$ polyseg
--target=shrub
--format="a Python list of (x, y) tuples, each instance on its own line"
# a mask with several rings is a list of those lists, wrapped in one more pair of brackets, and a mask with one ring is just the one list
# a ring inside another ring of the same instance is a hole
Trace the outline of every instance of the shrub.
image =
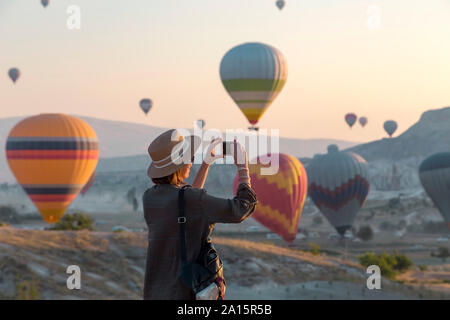
[(20, 218), (15, 208), (10, 206), (0, 206), (0, 219), (5, 222), (12, 223), (16, 223), (20, 222)]
[(371, 227), (369, 226), (363, 226), (357, 231), (356, 236), (359, 238), (364, 241), (368, 241), (372, 239), (373, 237), (373, 231)]
[(372, 252), (367, 252), (363, 255), (358, 257), (360, 264), (366, 267), (371, 265), (375, 265), (379, 266), (381, 271), (382, 275), (390, 279), (394, 279), (399, 273), (403, 273), (410, 269), (413, 265), (413, 264), (409, 257), (403, 254), (399, 254), (396, 250), (394, 253), (390, 255), (385, 252), (381, 254), (376, 254)]
[(94, 221), (92, 217), (88, 215), (84, 214), (80, 212), (77, 212), (73, 214), (66, 214), (60, 221), (50, 228), (50, 230), (93, 230)]
[(401, 273), (408, 271), (413, 265), (413, 263), (409, 257), (403, 254), (400, 254), (396, 251), (394, 251), (394, 255), (396, 262), (394, 269), (399, 271)]
[(318, 244), (314, 243), (309, 243), (310, 248), (310, 252), (314, 255), (320, 255), (321, 251), (320, 246)]
[(20, 281), (20, 276), (17, 276), (16, 287), (16, 299), (19, 300), (38, 300), (40, 299), (40, 295), (38, 283), (33, 279), (34, 280), (24, 280)]

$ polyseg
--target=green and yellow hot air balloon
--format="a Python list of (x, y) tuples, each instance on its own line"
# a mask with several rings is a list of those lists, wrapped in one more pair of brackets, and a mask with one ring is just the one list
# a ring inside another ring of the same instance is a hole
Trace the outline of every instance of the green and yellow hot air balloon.
[(284, 86), (287, 79), (287, 65), (285, 59), (280, 51), (273, 47), (262, 43), (244, 43), (233, 48), (226, 53), (221, 62), (220, 69), (220, 75), (224, 87), (252, 125), (256, 125), (264, 113), (280, 92)]
[(93, 129), (84, 121), (75, 117), (62, 114), (42, 114), (27, 118), (19, 122), (10, 132), (6, 144), (6, 157), (11, 170), (19, 183), (40, 212), (44, 220), (49, 223), (55, 223), (60, 220), (67, 208), (90, 178), (96, 167), (99, 155), (97, 135)]

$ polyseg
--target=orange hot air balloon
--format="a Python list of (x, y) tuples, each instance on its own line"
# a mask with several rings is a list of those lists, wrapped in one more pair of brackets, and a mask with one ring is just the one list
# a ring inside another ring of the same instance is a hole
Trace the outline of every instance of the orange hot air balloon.
[(99, 155), (97, 135), (93, 129), (84, 121), (75, 117), (62, 114), (42, 114), (21, 120), (10, 132), (6, 144), (6, 157), (11, 170), (19, 183), (40, 212), (44, 220), (49, 223), (56, 223), (62, 216), (67, 208), (90, 178), (96, 167)]
[[(282, 237), (287, 242), (292, 242), (296, 237), (301, 214), (306, 197), (308, 185), (306, 172), (303, 166), (299, 160), (292, 156), (284, 154), (272, 154), (263, 156), (257, 158), (257, 164), (249, 165), (250, 175), (252, 187), (256, 193), (258, 198), (258, 204), (252, 217), (275, 233)], [(270, 167), (275, 168), (277, 156), (278, 160), (279, 169), (277, 173), (273, 175), (264, 175), (261, 169)], [(238, 176), (235, 177), (234, 184), (234, 191), (238, 186)]]
[(83, 197), (90, 189), (93, 185), (95, 181), (96, 177), (96, 172), (94, 171), (88, 181), (81, 190), (80, 192)]

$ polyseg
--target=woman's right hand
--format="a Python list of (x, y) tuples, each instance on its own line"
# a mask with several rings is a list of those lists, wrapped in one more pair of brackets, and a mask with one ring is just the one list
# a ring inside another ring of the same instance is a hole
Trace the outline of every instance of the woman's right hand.
[(245, 148), (239, 143), (235, 140), (234, 143), (235, 148), (234, 149), (234, 155), (233, 153), (235, 163), (237, 167), (238, 175), (238, 179), (239, 183), (244, 183), (249, 185), (250, 187), (250, 180), (247, 155)]
[(233, 155), (235, 164), (238, 168), (241, 167), (248, 167), (248, 163), (247, 154), (245, 149), (240, 143), (235, 140), (234, 143), (234, 151)]

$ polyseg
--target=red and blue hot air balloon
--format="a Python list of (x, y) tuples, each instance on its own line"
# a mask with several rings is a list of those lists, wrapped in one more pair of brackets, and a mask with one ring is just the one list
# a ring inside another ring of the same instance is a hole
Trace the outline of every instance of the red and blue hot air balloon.
[(316, 155), (307, 168), (309, 183), (309, 195), (314, 203), (340, 235), (343, 236), (347, 230), (351, 228), (357, 213), (364, 203), (368, 195), (370, 186), (368, 180), (368, 167), (366, 161), (360, 156), (354, 153), (348, 152), (340, 152), (335, 144), (328, 147), (328, 154), (322, 155)]

